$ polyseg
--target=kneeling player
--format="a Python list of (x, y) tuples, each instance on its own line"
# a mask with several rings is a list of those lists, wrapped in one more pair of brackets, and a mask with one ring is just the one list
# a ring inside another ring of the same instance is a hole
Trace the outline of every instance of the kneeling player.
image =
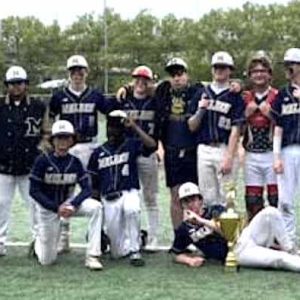
[[(125, 111), (112, 111), (107, 118), (107, 141), (93, 152), (88, 165), (88, 169), (92, 177), (92, 180), (94, 197), (100, 197), (104, 205), (105, 225), (110, 241), (110, 246), (111, 254), (113, 258), (123, 257), (129, 255), (131, 264), (135, 266), (143, 266), (144, 262), (140, 253), (140, 203), (139, 182), (137, 164), (137, 159), (140, 154), (149, 154), (156, 149), (156, 142), (136, 125), (132, 120), (128, 119)], [(140, 140), (125, 138), (125, 127), (129, 127), (139, 136)]]
[[(286, 230), (282, 215), (278, 209), (270, 206), (265, 208), (255, 215), (255, 216), (249, 224), (243, 231), (239, 239), (235, 250), (237, 257), (240, 266), (250, 267), (283, 269), (293, 271), (300, 272), (300, 258), (295, 252), (292, 241), (289, 236)], [(274, 243), (275, 239), (277, 243), (275, 246), (277, 250), (274, 249)]]
[[(199, 256), (194, 256), (187, 254), (187, 249), (189, 245), (193, 244), (209, 259), (215, 259), (224, 262), (228, 251), (227, 243), (225, 239), (220, 235), (220, 231), (215, 222), (211, 221), (212, 214), (206, 211), (203, 206), (203, 199), (200, 193), (198, 186), (191, 182), (187, 182), (180, 186), (179, 191), (179, 197), (184, 213), (184, 220), (175, 232), (175, 239), (172, 247), (171, 252), (175, 254), (175, 262), (185, 264), (192, 267), (200, 267), (204, 262), (204, 258)], [(221, 206), (216, 206), (216, 211), (220, 210)]]
[[(86, 260), (86, 267), (95, 270), (102, 270), (102, 265), (98, 259), (101, 254), (101, 237), (102, 207), (100, 203), (93, 199), (86, 199), (92, 195), (88, 177), (79, 159), (68, 153), (70, 147), (74, 145), (74, 140), (75, 134), (73, 125), (67, 121), (61, 120), (53, 124), (51, 141), (54, 147), (54, 153), (40, 155), (35, 162), (30, 179), (31, 183), (30, 188), (30, 194), (37, 203), (38, 219), (38, 235), (34, 244), (34, 251), (41, 265), (49, 265), (54, 263), (57, 257), (57, 251), (60, 229), (60, 223), (61, 217), (68, 218), (72, 216), (89, 216), (89, 221), (88, 240)], [(81, 192), (75, 196), (73, 192), (76, 184), (80, 184)]]

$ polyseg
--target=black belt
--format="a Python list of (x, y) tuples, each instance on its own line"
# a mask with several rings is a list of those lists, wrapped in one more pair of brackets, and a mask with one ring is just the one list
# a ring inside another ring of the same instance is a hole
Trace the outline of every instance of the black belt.
[(109, 193), (105, 195), (104, 196), (105, 200), (109, 201), (113, 201), (121, 197), (124, 194), (121, 192), (111, 192), (113, 193)]

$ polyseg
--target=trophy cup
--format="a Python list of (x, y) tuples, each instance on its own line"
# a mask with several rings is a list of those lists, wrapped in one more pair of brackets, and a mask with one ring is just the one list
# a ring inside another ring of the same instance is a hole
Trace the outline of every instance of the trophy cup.
[(227, 211), (221, 214), (218, 221), (220, 225), (220, 228), (224, 236), (228, 243), (228, 252), (225, 263), (225, 270), (230, 271), (238, 271), (238, 265), (236, 257), (234, 253), (234, 247), (236, 243), (241, 230), (242, 224), (242, 218), (235, 210), (235, 206), (236, 192), (235, 187), (233, 183), (229, 183), (225, 186), (227, 206)]

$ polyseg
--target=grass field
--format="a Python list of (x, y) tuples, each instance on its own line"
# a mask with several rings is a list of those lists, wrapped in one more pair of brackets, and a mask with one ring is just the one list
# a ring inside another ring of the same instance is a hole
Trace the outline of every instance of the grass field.
[[(290, 272), (241, 269), (240, 273), (224, 273), (222, 267), (218, 263), (207, 262), (205, 266), (199, 269), (193, 269), (173, 263), (171, 257), (166, 253), (146, 254), (147, 267), (138, 269), (129, 266), (127, 260), (112, 261), (107, 257), (103, 257), (105, 271), (96, 273), (83, 268), (84, 254), (84, 249), (74, 249), (71, 253), (60, 257), (56, 265), (46, 268), (41, 267), (33, 260), (26, 257), (27, 249), (23, 247), (10, 247), (8, 256), (0, 258), (0, 299), (41, 299), (45, 300), (56, 299), (94, 299), (113, 300), (120, 299), (124, 300), (181, 299), (246, 299), (268, 299), (272, 300), (295, 299), (300, 299), (299, 275)], [(16, 197), (13, 207), (13, 215), (11, 224), (10, 241), (30, 241), (30, 236), (28, 226), (28, 218), (26, 209), (20, 199)], [(160, 194), (161, 220), (160, 243), (164, 245), (169, 245), (172, 237), (169, 215), (169, 196), (164, 184), (163, 174), (161, 174), (161, 190)], [(72, 242), (83, 242), (86, 228), (86, 221), (75, 218), (72, 222)], [(242, 195), (240, 188), (239, 199)]]

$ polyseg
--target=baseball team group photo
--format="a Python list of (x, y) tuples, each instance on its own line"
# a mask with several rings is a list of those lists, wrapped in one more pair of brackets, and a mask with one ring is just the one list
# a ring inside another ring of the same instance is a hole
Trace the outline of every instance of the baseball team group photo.
[[(183, 4), (178, 4), (179, 11), (166, 5), (163, 17), (150, 4), (140, 3), (138, 14), (132, 17), (121, 4), (103, 2), (103, 13), (98, 17), (93, 13), (80, 16), (72, 25), (61, 23), (59, 14), (46, 26), (35, 16), (14, 15), (8, 8), (4, 15), (0, 14), (0, 70), (3, 83), (0, 93), (0, 293), (0, 299), (145, 299), (258, 299), (300, 299), (300, 291), (297, 283), (300, 270), (299, 224), (300, 150), (300, 48), (299, 39), (300, 1), (278, 1), (267, 3), (236, 2), (229, 6), (220, 3), (203, 5), (190, 1), (191, 9), (204, 9), (200, 15), (183, 16)], [(33, 15), (40, 11), (31, 0)]]

